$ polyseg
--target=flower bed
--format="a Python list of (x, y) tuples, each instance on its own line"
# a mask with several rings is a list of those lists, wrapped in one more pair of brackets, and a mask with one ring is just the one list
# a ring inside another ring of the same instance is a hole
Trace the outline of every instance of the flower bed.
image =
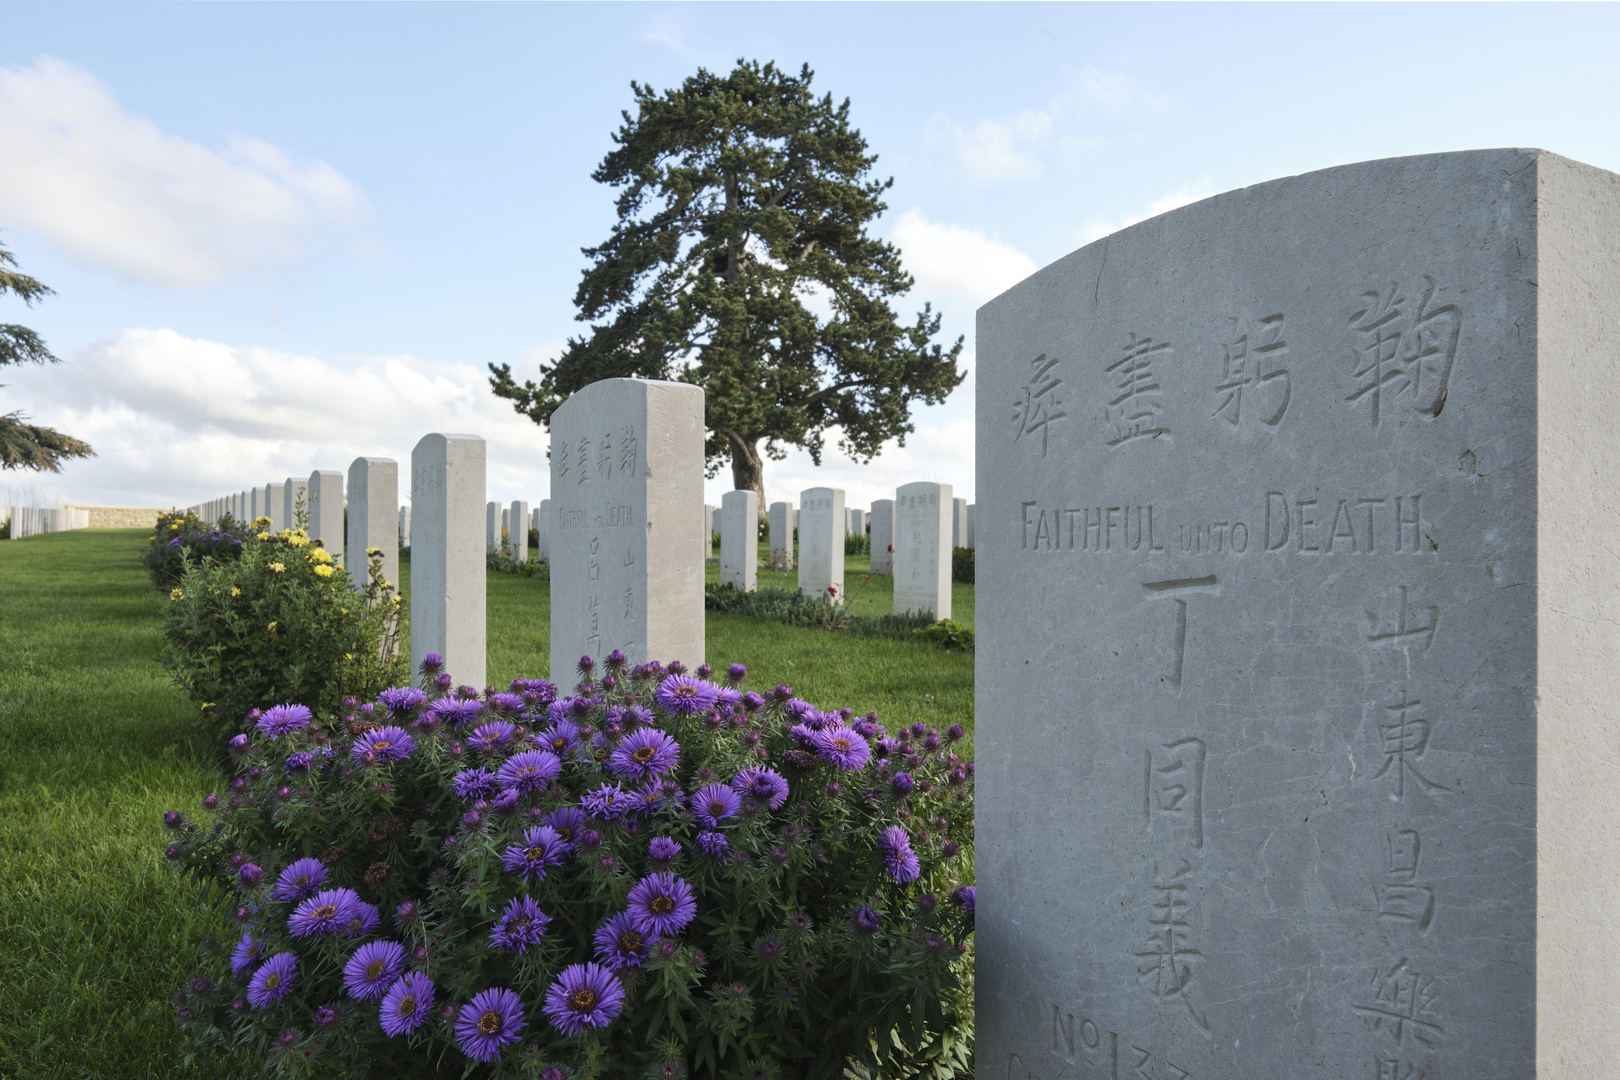
[(239, 558), (252, 529), (248, 524), (236, 522), (227, 515), (215, 526), (209, 527), (192, 511), (159, 513), (156, 527), (141, 555), (141, 561), (157, 590), (167, 592), (179, 584), (188, 564), (222, 564)]

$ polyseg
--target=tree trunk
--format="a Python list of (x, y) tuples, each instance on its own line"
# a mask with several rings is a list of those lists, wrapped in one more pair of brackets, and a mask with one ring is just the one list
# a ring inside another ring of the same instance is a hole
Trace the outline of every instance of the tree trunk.
[(757, 439), (749, 439), (737, 433), (728, 431), (727, 436), (730, 445), (734, 485), (733, 490), (752, 490), (758, 495), (760, 512), (763, 516), (767, 510), (763, 486), (763, 459), (757, 448)]

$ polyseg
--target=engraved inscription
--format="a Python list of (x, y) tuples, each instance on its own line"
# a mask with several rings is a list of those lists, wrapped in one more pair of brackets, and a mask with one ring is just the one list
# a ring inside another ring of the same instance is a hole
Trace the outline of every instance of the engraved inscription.
[(626, 426), (621, 430), (619, 446), (619, 470), (622, 478), (633, 479), (636, 474), (639, 451), (639, 443), (635, 426)]
[(1385, 762), (1372, 779), (1392, 775), (1394, 789), (1389, 796), (1394, 802), (1403, 799), (1406, 789), (1406, 778), (1409, 773), (1423, 791), (1450, 791), (1446, 787), (1430, 780), (1419, 771), (1417, 764), (1427, 752), (1432, 732), (1430, 721), (1413, 715), (1422, 702), (1413, 699), (1403, 690), (1399, 701), (1384, 707), (1392, 714), (1393, 721), (1379, 725)]
[(1396, 648), (1418, 647), (1425, 652), (1431, 644), (1439, 619), (1439, 606), (1416, 607), (1412, 606), (1409, 587), (1403, 584), (1385, 589), (1375, 597), (1374, 607), (1367, 610), (1368, 627), (1367, 640), (1375, 646), (1390, 646)]
[(1388, 849), (1388, 871), (1385, 880), (1375, 888), (1379, 917), (1415, 927), (1419, 933), (1427, 933), (1432, 924), (1436, 906), (1434, 888), (1418, 881), (1421, 852), (1421, 837), (1416, 829), (1391, 830), (1387, 835)]
[(1135, 1080), (1190, 1080), (1192, 1074), (1151, 1051), (1138, 1046), (1132, 1045), (1130, 1049), (1134, 1062), (1130, 1076)]
[(1432, 421), (1445, 407), (1462, 327), (1462, 311), (1455, 304), (1435, 304), (1438, 288), (1432, 276), (1422, 277), (1421, 298), (1414, 305), (1397, 281), (1387, 289), (1362, 293), (1363, 306), (1351, 315), (1348, 328), (1356, 335), (1354, 378), (1358, 384), (1345, 401), (1369, 403), (1371, 425), (1377, 429), (1392, 412), (1400, 425), (1413, 415)]
[(1224, 356), (1222, 374), (1215, 388), (1217, 403), (1212, 416), (1222, 418), (1234, 429), (1248, 421), (1275, 428), (1281, 423), (1291, 399), (1291, 376), (1287, 367), (1288, 347), (1283, 337), (1285, 316), (1280, 313), (1262, 317), (1251, 325), (1234, 317), (1232, 330), (1223, 346)]
[(1432, 1065), (1420, 1066), (1412, 1062), (1398, 1058), (1377, 1057), (1375, 1061), (1375, 1080), (1439, 1080), (1439, 1074)]
[(588, 437), (582, 435), (577, 444), (575, 479), (576, 485), (589, 482), (591, 478), (589, 471), (590, 449), (590, 442)]
[(1405, 1047), (1407, 1037), (1432, 1049), (1442, 1041), (1444, 1030), (1438, 1010), (1439, 989), (1434, 978), (1410, 969), (1408, 958), (1402, 958), (1387, 969), (1379, 968), (1370, 982), (1370, 1000), (1351, 1007), (1370, 1021), (1372, 1028), (1390, 1034), (1398, 1047)]
[(1187, 990), (1195, 975), (1193, 966), (1204, 959), (1200, 951), (1192, 947), (1191, 928), (1186, 916), (1191, 902), (1188, 896), (1193, 866), (1183, 858), (1176, 869), (1163, 875), (1156, 862), (1151, 888), (1149, 924), (1152, 928), (1135, 952), (1139, 983), (1160, 1001), (1180, 1001), (1199, 1028), (1208, 1029), (1207, 1020), (1196, 1011)]
[(598, 479), (608, 480), (612, 478), (612, 470), (614, 461), (611, 432), (604, 432), (603, 436), (598, 445), (596, 470)]
[(1189, 829), (1194, 847), (1203, 850), (1202, 793), (1207, 747), (1201, 739), (1187, 737), (1158, 747), (1156, 762), (1154, 749), (1144, 750), (1144, 818), (1150, 829), (1156, 815)]
[(1187, 596), (1203, 593), (1219, 594), (1218, 580), (1213, 574), (1205, 577), (1144, 582), (1144, 587), (1157, 598), (1167, 598), (1174, 602), (1173, 630), (1165, 680), (1179, 690), (1183, 676), (1187, 635), (1188, 609)]
[(1021, 388), (1013, 406), (1014, 444), (1029, 435), (1033, 444), (1034, 436), (1039, 436), (1040, 453), (1043, 458), (1047, 455), (1051, 424), (1067, 418), (1060, 392), (1062, 381), (1055, 372), (1060, 360), (1042, 354), (1031, 361), (1031, 377)]
[(1171, 430), (1163, 421), (1163, 392), (1152, 364), (1167, 362), (1172, 351), (1172, 344), (1130, 332), (1122, 356), (1104, 369), (1113, 379), (1113, 395), (1106, 404), (1105, 415), (1109, 428), (1105, 442), (1111, 450), (1128, 443), (1171, 435)]

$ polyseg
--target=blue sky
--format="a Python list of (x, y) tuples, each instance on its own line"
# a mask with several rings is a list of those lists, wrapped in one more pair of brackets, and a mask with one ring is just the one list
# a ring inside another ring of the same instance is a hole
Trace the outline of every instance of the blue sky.
[[(474, 431), (490, 439), (489, 498), (538, 500), (546, 494), (545, 433), (487, 393), (484, 364), (507, 361), (528, 374), (571, 333), (582, 246), (600, 242), (612, 222), (612, 192), (590, 179), (637, 81), (670, 88), (702, 66), (727, 71), (739, 56), (813, 67), (818, 89), (852, 101), (852, 117), (895, 182), (876, 232), (897, 242), (918, 284), (902, 312), (931, 299), (972, 353), (974, 308), (1033, 270), (1110, 231), (1200, 197), (1293, 173), (1371, 158), (1502, 145), (1537, 146), (1620, 171), (1620, 10), (1611, 5), (965, 4), (264, 5), (10, 4), (0, 7), (0, 231), (23, 267), (59, 292), (30, 312), (8, 297), (0, 318), (41, 330), (64, 365), (6, 373), (0, 411), (18, 409), (94, 443), (102, 455), (49, 477), (5, 476), (11, 487), (81, 503), (180, 504), (375, 454), (404, 460), (427, 430)], [(917, 434), (868, 465), (797, 454), (766, 466), (768, 500), (831, 483), (861, 506), (914, 479), (944, 480), (972, 498), (974, 394), (971, 378), (942, 406), (917, 410)], [(730, 487), (729, 469), (707, 485), (711, 503)]]

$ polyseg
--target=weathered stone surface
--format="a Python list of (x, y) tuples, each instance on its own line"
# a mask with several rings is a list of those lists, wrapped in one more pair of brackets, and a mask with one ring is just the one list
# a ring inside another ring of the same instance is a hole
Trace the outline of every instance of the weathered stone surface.
[(788, 570), (794, 567), (794, 547), (791, 522), (795, 510), (789, 502), (777, 502), (770, 505), (768, 516), (769, 540), (770, 550), (768, 568), (775, 570)]
[(513, 559), (518, 562), (526, 562), (528, 558), (528, 528), (530, 516), (528, 502), (521, 500), (514, 500), (509, 507), (508, 518), (509, 522), (508, 529)]
[(357, 586), (364, 587), (369, 580), (370, 564), (368, 549), (376, 548), (382, 553), (381, 570), (385, 581), (396, 586), (400, 585), (398, 526), (399, 500), (399, 465), (394, 459), (361, 457), (352, 462), (348, 472), (349, 500), (347, 547), (352, 554), (347, 568)]
[(283, 514), (285, 523), (284, 528), (298, 528), (298, 519), (301, 514), (307, 526), (309, 519), (309, 501), (306, 478), (287, 477), (283, 483)]
[(757, 584), (758, 544), (757, 540), (759, 511), (757, 493), (751, 490), (739, 491), (724, 493), (719, 518), (721, 538), (720, 583), (746, 591), (755, 591)]
[(894, 499), (873, 500), (870, 509), (870, 565), (872, 574), (893, 577), (894, 511)]
[(825, 596), (831, 588), (840, 599), (844, 594), (844, 504), (845, 492), (841, 489), (819, 487), (802, 491), (800, 497), (798, 572), (799, 592), (804, 595)]
[(319, 540), (337, 565), (344, 565), (344, 511), (343, 474), (335, 471), (316, 471), (310, 475), (308, 482), (309, 502), (309, 535), (311, 540)]
[(710, 543), (696, 535), (703, 494), (703, 390), (690, 384), (614, 378), (594, 383), (570, 396), (551, 417), (551, 677), (569, 685), (581, 654), (600, 660), (614, 649), (622, 650), (632, 663), (681, 661), (692, 668), (702, 663), (704, 644), (704, 557)]
[(894, 508), (894, 614), (932, 613), (936, 619), (951, 619), (951, 549), (952, 485), (932, 482), (916, 482), (898, 487)]
[(414, 672), (429, 651), (443, 655), (448, 670), (458, 684), (484, 687), (486, 674), (486, 566), (484, 530), (478, 516), (486, 493), (486, 443), (475, 435), (433, 433), (423, 437), (413, 449), (411, 486), (413, 542), (411, 564), (411, 664)]
[(1620, 1054), (1620, 969), (1603, 945), (1620, 915), (1614, 877), (1620, 828), (1615, 627), (1620, 621), (1620, 547), (1609, 542), (1620, 501), (1620, 177), (1535, 150), (1493, 150), (1366, 162), (1237, 190), (1143, 222), (1064, 257), (980, 309), (976, 486), (987, 502), (977, 588), (977, 1047), (980, 1076), (997, 1080), (1320, 1077), (1412, 1080), (1611, 1076)]

